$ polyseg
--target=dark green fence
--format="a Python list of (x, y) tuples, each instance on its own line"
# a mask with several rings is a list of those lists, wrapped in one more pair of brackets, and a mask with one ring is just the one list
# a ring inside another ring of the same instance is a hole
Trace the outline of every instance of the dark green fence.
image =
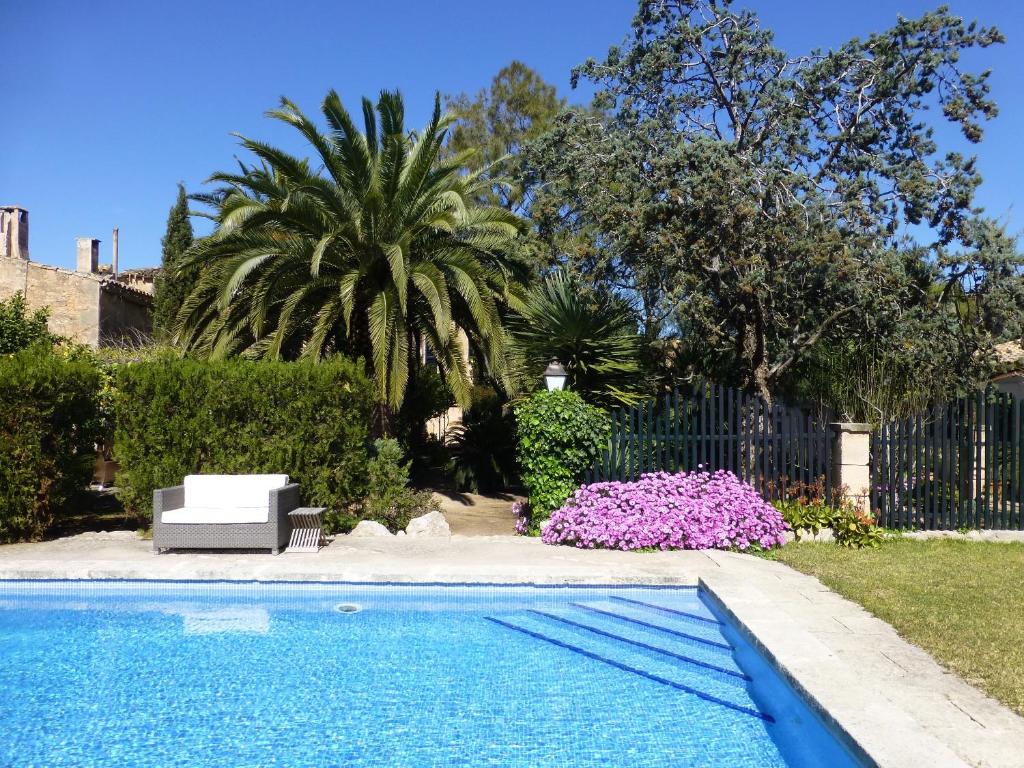
[(734, 389), (712, 385), (684, 392), (678, 389), (671, 394), (630, 407), (617, 408), (612, 412), (610, 440), (601, 457), (587, 475), (587, 482), (634, 479), (646, 472), (693, 470), (699, 468), (729, 470), (752, 485), (767, 498), (784, 497), (794, 486), (819, 484), (827, 499), (832, 497), (832, 443), (828, 426), (829, 414), (817, 417), (800, 409), (779, 404), (769, 405), (759, 398)]
[(885, 425), (872, 434), (871, 500), (881, 525), (894, 528), (954, 530), (959, 528), (1024, 529), (1024, 450), (1021, 400), (1006, 393), (988, 391), (941, 406), (927, 413)]

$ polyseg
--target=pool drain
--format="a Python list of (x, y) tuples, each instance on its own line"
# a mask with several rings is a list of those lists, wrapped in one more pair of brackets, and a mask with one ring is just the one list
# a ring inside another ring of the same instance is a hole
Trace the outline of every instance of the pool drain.
[(361, 609), (360, 605), (349, 603), (339, 603), (333, 607), (336, 612), (348, 614), (359, 612)]

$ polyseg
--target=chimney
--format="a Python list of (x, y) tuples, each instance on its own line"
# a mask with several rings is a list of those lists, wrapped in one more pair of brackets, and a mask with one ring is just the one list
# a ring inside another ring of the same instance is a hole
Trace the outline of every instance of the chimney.
[(1, 206), (0, 211), (0, 256), (23, 259), (27, 261), (29, 257), (29, 226), (28, 211), (18, 206)]
[(119, 230), (115, 227), (112, 233), (112, 268), (113, 278), (117, 280), (118, 274), (118, 246)]
[(82, 273), (96, 273), (98, 270), (99, 254), (99, 246), (100, 240), (95, 238), (80, 237), (76, 239), (77, 249), (77, 254), (76, 271)]

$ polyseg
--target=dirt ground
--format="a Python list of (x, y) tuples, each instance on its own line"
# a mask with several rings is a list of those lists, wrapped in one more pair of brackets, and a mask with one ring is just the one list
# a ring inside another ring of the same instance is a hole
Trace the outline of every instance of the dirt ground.
[(512, 506), (515, 501), (522, 500), (521, 496), (506, 494), (483, 495), (450, 491), (436, 491), (432, 494), (439, 502), (453, 534), (471, 536), (514, 535), (515, 518), (512, 513)]

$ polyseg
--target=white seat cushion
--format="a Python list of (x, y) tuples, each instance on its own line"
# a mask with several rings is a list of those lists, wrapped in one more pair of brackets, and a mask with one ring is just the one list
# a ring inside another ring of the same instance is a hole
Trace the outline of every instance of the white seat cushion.
[(161, 522), (167, 524), (227, 524), (250, 523), (267, 523), (269, 519), (269, 506), (261, 507), (233, 507), (229, 508), (215, 507), (186, 507), (162, 511)]
[(283, 487), (288, 484), (288, 474), (262, 474), (260, 475), (189, 475), (184, 478), (184, 508), (269, 508), (269, 494), (272, 489)]

